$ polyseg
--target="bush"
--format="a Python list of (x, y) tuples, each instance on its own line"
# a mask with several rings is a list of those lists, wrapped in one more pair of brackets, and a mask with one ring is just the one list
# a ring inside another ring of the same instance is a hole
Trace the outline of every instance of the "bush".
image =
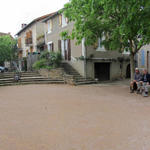
[(50, 65), (51, 65), (55, 68), (59, 67), (62, 59), (61, 60), (61, 56), (60, 52), (50, 52), (50, 56), (49, 61)]
[(41, 59), (37, 61), (33, 64), (33, 68), (37, 70), (42, 69), (40, 68), (45, 68), (47, 65), (47, 60), (45, 59)]
[(42, 69), (40, 68), (45, 68), (50, 70), (50, 69), (59, 67), (61, 63), (61, 59), (62, 61), (61, 57), (61, 53), (59, 52), (51, 52), (45, 51), (41, 54), (40, 58), (41, 59), (37, 61), (33, 64), (33, 68), (37, 70)]
[(50, 52), (46, 51), (45, 51), (41, 53), (40, 58), (40, 59), (44, 59), (48, 60), (50, 55)]

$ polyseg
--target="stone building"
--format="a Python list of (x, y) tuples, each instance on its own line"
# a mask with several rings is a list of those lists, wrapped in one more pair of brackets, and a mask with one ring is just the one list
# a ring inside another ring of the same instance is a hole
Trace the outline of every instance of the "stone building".
[(68, 63), (84, 77), (95, 79), (96, 78), (101, 81), (108, 80), (113, 80), (124, 77), (130, 77), (130, 73), (129, 54), (125, 53), (119, 53), (116, 51), (107, 51), (101, 44), (101, 43), (100, 39), (97, 40), (97, 44), (93, 46), (91, 46), (85, 47), (84, 40), (83, 38), (81, 45), (76, 45), (76, 40), (64, 39), (61, 38), (60, 33), (64, 31), (68, 33), (72, 31), (74, 23), (72, 22), (68, 22), (68, 19), (64, 17), (63, 13), (61, 13), (57, 12), (52, 15), (48, 17), (44, 20), (45, 24), (45, 44), (47, 45), (47, 49), (50, 51), (60, 51), (64, 61)]
[(46, 15), (37, 18), (32, 21), (28, 24), (22, 24), (21, 26), (21, 30), (16, 34), (18, 39), (18, 51), (19, 63), (19, 67), (22, 71), (25, 67), (26, 65), (29, 70), (30, 69), (35, 60), (33, 61), (29, 61), (32, 63), (27, 63), (26, 58), (28, 58), (28, 55), (35, 55), (39, 52), (43, 50), (44, 50), (45, 43), (44, 38), (44, 27), (45, 27), (43, 23), (43, 19), (44, 19), (49, 16), (53, 15), (53, 13)]
[(150, 72), (150, 45), (145, 45), (147, 46), (142, 47), (140, 51), (138, 52), (137, 57), (137, 66), (142, 69), (144, 69), (144, 68), (148, 70), (149, 74)]

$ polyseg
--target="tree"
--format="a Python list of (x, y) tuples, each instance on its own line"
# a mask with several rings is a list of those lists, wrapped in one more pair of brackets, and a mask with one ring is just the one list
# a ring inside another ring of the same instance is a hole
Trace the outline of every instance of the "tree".
[(74, 28), (71, 35), (72, 38), (76, 38), (79, 44), (84, 37), (86, 40), (86, 44), (89, 45), (94, 44), (98, 37), (105, 37), (102, 42), (107, 50), (119, 50), (117, 51), (122, 52), (125, 50), (130, 52), (131, 76), (133, 80), (134, 73), (135, 63), (134, 59), (135, 55), (141, 48), (143, 46), (150, 43), (150, 1), (146, 0), (72, 0), (64, 6), (64, 12), (65, 15), (69, 20), (74, 22)]
[(13, 59), (15, 55), (16, 49), (16, 40), (15, 40), (11, 37), (8, 35), (4, 35), (6, 36), (1, 36), (0, 39), (0, 63), (1, 65), (4, 64), (4, 61), (9, 61)]

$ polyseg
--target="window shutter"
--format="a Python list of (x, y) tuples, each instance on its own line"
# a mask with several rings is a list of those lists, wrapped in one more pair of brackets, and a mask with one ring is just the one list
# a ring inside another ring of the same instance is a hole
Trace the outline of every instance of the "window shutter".
[(58, 40), (58, 49), (61, 53), (61, 40)]
[(71, 41), (72, 40), (68, 39), (68, 59), (70, 62), (71, 58)]
[(50, 30), (51, 32), (53, 27), (52, 20), (50, 20), (50, 21)]
[(19, 38), (18, 41), (18, 48), (21, 48), (21, 38)]
[(52, 43), (52, 51), (54, 51), (54, 43)]
[(60, 13), (59, 18), (59, 24), (61, 27), (62, 23), (62, 15)]

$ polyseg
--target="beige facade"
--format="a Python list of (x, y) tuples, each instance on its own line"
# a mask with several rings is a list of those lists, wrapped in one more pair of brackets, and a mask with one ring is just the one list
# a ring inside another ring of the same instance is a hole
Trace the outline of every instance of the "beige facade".
[[(56, 13), (55, 15), (50, 17), (45, 20), (45, 41), (47, 45), (49, 50), (58, 51), (59, 51), (60, 47), (59, 41), (61, 40), (61, 52), (64, 59), (65, 60), (83, 76), (85, 77), (89, 77), (94, 79), (97, 78), (100, 80), (114, 80), (118, 78), (126, 77), (129, 72), (130, 68), (129, 61), (129, 55), (127, 54), (121, 54), (115, 51), (108, 51), (106, 50), (102, 47), (98, 45), (97, 47), (91, 46), (85, 47), (84, 42), (84, 38), (80, 45), (76, 45), (76, 44), (75, 40), (71, 40), (71, 58), (70, 60), (66, 60), (64, 56), (62, 51), (63, 51), (62, 45), (63, 41), (61, 38), (60, 33), (64, 31), (66, 31), (71, 32), (74, 24), (70, 22), (64, 25), (62, 25), (63, 20), (59, 20), (63, 18), (62, 16), (64, 15)], [(49, 44), (53, 44), (53, 49), (50, 49), (50, 48)]]
[(45, 43), (44, 38), (45, 24), (44, 26), (43, 19), (45, 19), (47, 17), (52, 15), (54, 13), (50, 14), (49, 14), (38, 18), (33, 20), (33, 21), (28, 24), (23, 26), (23, 27), (17, 34), (18, 38), (18, 42), (19, 48), (20, 53), (22, 53), (22, 57), (27, 57), (28, 53), (31, 52), (31, 53), (34, 52), (38, 52), (40, 50), (40, 46), (44, 46)]
[[(18, 39), (21, 39), (21, 44), (22, 56), (25, 57), (28, 55), (28, 52), (37, 52), (37, 43), (38, 45), (37, 37), (41, 35), (42, 34), (44, 34), (44, 24), (41, 22), (37, 22), (32, 25), (28, 27), (22, 32), (19, 34), (18, 35)], [(32, 32), (32, 37), (31, 35), (32, 41), (32, 42), (28, 44), (27, 42), (26, 44), (26, 38), (27, 32), (31, 32), (30, 31)]]
[[(63, 17), (60, 18), (60, 14), (56, 14), (45, 22), (45, 42), (47, 45), (47, 49), (49, 44), (53, 44), (53, 51), (60, 51), (60, 48), (63, 58), (65, 59), (65, 57), (63, 53), (64, 48), (63, 48), (65, 44), (63, 39), (61, 38), (60, 33), (64, 31), (68, 31), (68, 33), (72, 31), (73, 27), (73, 23), (62, 23), (63, 21), (60, 23), (60, 19), (62, 19)], [(78, 45), (77, 46), (75, 40), (71, 40), (70, 42), (71, 52), (71, 56), (70, 60), (66, 60), (69, 64), (70, 63), (83, 77), (85, 73), (84, 70), (84, 62), (80, 60), (76, 60), (81, 56), (82, 56), (82, 44)], [(50, 31), (48, 28), (49, 27), (51, 27), (48, 24), (52, 24), (50, 25), (52, 26)], [(60, 44), (59, 46), (59, 42), (60, 40)], [(68, 46), (68, 43), (67, 44)]]

